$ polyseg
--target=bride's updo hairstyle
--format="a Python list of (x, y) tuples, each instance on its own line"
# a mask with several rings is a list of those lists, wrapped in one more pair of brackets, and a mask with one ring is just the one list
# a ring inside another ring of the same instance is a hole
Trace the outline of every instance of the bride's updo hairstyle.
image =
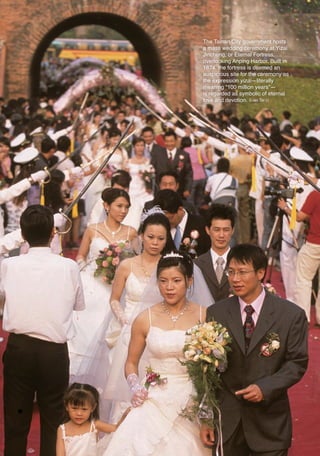
[(142, 221), (139, 230), (139, 234), (144, 234), (148, 226), (155, 225), (160, 225), (164, 227), (166, 231), (166, 243), (164, 248), (162, 252), (162, 256), (163, 255), (172, 251), (175, 249), (171, 234), (171, 230), (169, 221), (160, 208), (155, 207), (150, 210), (142, 215)]
[(120, 197), (124, 197), (127, 201), (130, 207), (130, 198), (128, 194), (125, 190), (117, 188), (107, 188), (105, 189), (104, 189), (101, 195), (102, 200), (106, 203), (110, 205), (118, 198)]
[(160, 273), (164, 270), (171, 267), (177, 267), (186, 279), (192, 278), (193, 274), (193, 263), (192, 259), (188, 254), (184, 253), (178, 253), (173, 251), (169, 253), (164, 255), (163, 255), (159, 261), (157, 268), (157, 278), (159, 278)]

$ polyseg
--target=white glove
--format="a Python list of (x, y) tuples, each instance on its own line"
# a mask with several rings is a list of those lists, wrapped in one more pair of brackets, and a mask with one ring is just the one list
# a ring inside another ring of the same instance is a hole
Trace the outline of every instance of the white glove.
[(66, 222), (66, 218), (60, 213), (55, 213), (54, 216), (54, 227), (56, 228), (60, 228), (64, 227), (64, 226)]
[(82, 172), (83, 174), (83, 169), (79, 166), (75, 167), (70, 169), (70, 177), (76, 177), (81, 176)]
[(146, 388), (139, 383), (139, 380), (137, 374), (133, 373), (128, 375), (127, 380), (130, 390), (132, 394), (131, 402), (134, 408), (142, 405), (147, 398), (148, 396), (148, 392)]
[(115, 316), (122, 326), (128, 324), (128, 321), (124, 311), (119, 301), (117, 300), (113, 300), (110, 302), (110, 306)]
[(39, 182), (43, 181), (48, 178), (48, 174), (45, 170), (41, 170), (31, 174), (30, 176), (33, 182)]

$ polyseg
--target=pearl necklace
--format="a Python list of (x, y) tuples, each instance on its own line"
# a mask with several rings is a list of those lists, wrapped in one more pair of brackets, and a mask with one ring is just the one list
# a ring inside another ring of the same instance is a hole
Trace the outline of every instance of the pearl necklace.
[(118, 234), (120, 231), (122, 227), (121, 223), (120, 226), (114, 231), (111, 230), (108, 226), (106, 222), (106, 220), (104, 220), (104, 225), (107, 231), (111, 234), (112, 238), (114, 238), (116, 234)]
[(186, 303), (182, 309), (177, 315), (173, 315), (170, 311), (166, 303), (164, 302), (162, 302), (163, 310), (169, 317), (172, 321), (175, 324), (179, 319), (184, 314), (188, 307), (188, 302), (186, 302)]

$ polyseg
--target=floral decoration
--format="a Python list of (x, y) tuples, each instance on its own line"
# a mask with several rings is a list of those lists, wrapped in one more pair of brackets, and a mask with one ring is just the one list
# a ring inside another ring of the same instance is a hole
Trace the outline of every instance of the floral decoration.
[(275, 288), (270, 282), (267, 282), (263, 284), (264, 287), (266, 291), (267, 291), (272, 294), (277, 295), (277, 292)]
[(149, 365), (146, 369), (146, 379), (144, 385), (147, 390), (151, 387), (150, 386), (162, 385), (167, 383), (167, 378), (161, 378), (160, 374), (154, 371), (153, 370)]
[(99, 255), (96, 259), (97, 268), (94, 273), (94, 277), (101, 277), (106, 283), (111, 284), (113, 281), (117, 266), (118, 266), (121, 260), (134, 256), (134, 253), (130, 247), (130, 242), (119, 242), (111, 244), (103, 250), (101, 251)]
[(186, 338), (183, 350), (185, 359), (181, 363), (186, 366), (190, 378), (195, 388), (196, 393), (193, 397), (191, 403), (182, 411), (182, 415), (192, 421), (196, 419), (200, 421), (205, 421), (209, 426), (213, 426), (213, 422), (215, 411), (218, 416), (221, 414), (218, 406), (217, 391), (221, 388), (221, 381), (220, 376), (227, 368), (227, 353), (232, 349), (230, 347), (232, 340), (226, 328), (214, 321), (199, 324), (189, 329), (186, 333)]
[(105, 179), (107, 179), (111, 180), (113, 173), (118, 169), (111, 164), (107, 164), (105, 168), (102, 171), (103, 176), (104, 174)]
[(198, 244), (197, 239), (198, 239), (200, 235), (198, 231), (194, 230), (190, 232), (190, 237), (185, 237), (182, 241), (180, 248), (182, 250), (186, 251), (190, 256), (195, 257), (197, 256), (196, 248)]
[(154, 167), (150, 164), (146, 166), (146, 168), (139, 173), (145, 185), (147, 191), (148, 190), (152, 190), (154, 186), (155, 172)]
[(260, 349), (260, 355), (262, 356), (269, 357), (273, 355), (273, 353), (274, 353), (280, 349), (280, 339), (278, 334), (272, 332), (268, 334), (266, 338), (268, 340), (264, 343), (263, 343)]
[(177, 170), (180, 171), (183, 169), (184, 165), (184, 159), (185, 159), (184, 155), (180, 154), (178, 158), (179, 158), (178, 164), (177, 166)]

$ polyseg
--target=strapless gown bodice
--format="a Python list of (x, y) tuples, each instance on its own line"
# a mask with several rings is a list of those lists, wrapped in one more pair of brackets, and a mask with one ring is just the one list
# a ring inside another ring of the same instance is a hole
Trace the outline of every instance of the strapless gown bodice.
[(187, 406), (194, 391), (193, 386), (188, 376), (186, 369), (179, 361), (183, 356), (183, 349), (185, 338), (185, 331), (179, 330), (168, 331), (151, 325), (146, 341), (147, 349), (150, 354), (149, 359), (150, 367), (162, 377), (167, 379), (166, 383), (149, 387), (147, 400), (139, 407), (133, 408), (124, 421), (112, 435), (105, 445), (101, 442), (102, 456), (117, 456), (121, 454), (129, 456), (158, 456), (180, 454), (187, 456), (211, 456), (213, 450), (204, 448), (200, 440), (198, 425), (181, 416), (181, 411)]

